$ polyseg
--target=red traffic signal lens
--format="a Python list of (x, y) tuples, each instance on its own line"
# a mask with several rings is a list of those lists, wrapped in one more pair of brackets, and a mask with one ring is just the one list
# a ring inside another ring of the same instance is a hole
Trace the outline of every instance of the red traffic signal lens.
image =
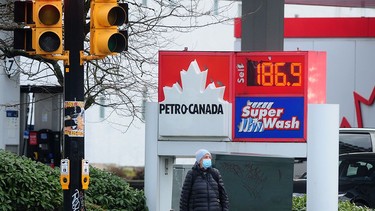
[(108, 48), (110, 52), (114, 52), (119, 53), (125, 50), (126, 46), (126, 40), (124, 36), (120, 33), (116, 33), (112, 35), (111, 35), (108, 41)]
[(42, 50), (46, 52), (52, 52), (58, 50), (61, 44), (60, 38), (59, 37), (56, 33), (52, 32), (46, 32), (42, 34), (39, 39), (39, 45)]
[(39, 11), (38, 16), (41, 23), (45, 25), (53, 25), (58, 23), (60, 19), (60, 13), (58, 8), (52, 5), (44, 5)]

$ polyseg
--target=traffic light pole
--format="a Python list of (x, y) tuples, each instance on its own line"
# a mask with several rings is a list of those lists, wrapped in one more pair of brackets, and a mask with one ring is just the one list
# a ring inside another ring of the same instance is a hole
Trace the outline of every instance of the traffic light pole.
[[(38, 55), (44, 58), (64, 61), (64, 151), (60, 169), (60, 181), (63, 191), (64, 200), (63, 205), (65, 211), (85, 210), (84, 195), (84, 190), (88, 189), (89, 181), (89, 166), (88, 161), (84, 159), (84, 125), (85, 119), (84, 104), (84, 61), (102, 59), (109, 55), (116, 55), (128, 49), (128, 35), (127, 30), (119, 30), (119, 26), (128, 25), (128, 3), (119, 3), (115, 0), (91, 0), (90, 5), (90, 55), (84, 55), (84, 27), (86, 23), (84, 16), (84, 0), (64, 0), (64, 8), (60, 0), (16, 0), (14, 4), (14, 22), (25, 24), (26, 27), (14, 29), (14, 49), (22, 50), (31, 55)], [(64, 16), (64, 25), (61, 23)], [(64, 39), (64, 49), (62, 44)]]
[(64, 211), (73, 210), (85, 210), (84, 205), (84, 192), (82, 186), (82, 165), (84, 157), (84, 70), (82, 62), (80, 62), (80, 52), (83, 51), (84, 41), (84, 27), (85, 21), (83, 11), (84, 13), (84, 0), (64, 0), (64, 32), (65, 51), (69, 52), (69, 57), (68, 62), (64, 64), (65, 75), (64, 76), (64, 142), (64, 158), (69, 160), (69, 164), (68, 168), (70, 180), (68, 188), (64, 190), (64, 204), (63, 202)]

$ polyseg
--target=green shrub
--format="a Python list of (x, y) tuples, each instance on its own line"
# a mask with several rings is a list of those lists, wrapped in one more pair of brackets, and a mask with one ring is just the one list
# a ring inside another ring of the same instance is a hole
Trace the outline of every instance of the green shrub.
[(63, 199), (63, 193), (59, 181), (59, 171), (52, 168), (44, 164), (33, 161), (29, 158), (17, 156), (13, 153), (2, 150), (0, 150), (0, 203), (1, 205), (0, 210), (53, 210), (57, 207), (61, 206)]
[[(16, 154), (2, 150), (0, 150), (0, 211), (42, 211), (46, 210), (50, 211), (62, 209), (63, 197), (63, 193), (60, 183), (60, 172), (59, 168), (53, 169), (46, 165), (23, 156), (17, 156)], [(87, 211), (116, 210), (139, 211), (147, 211), (144, 192), (130, 187), (128, 183), (122, 179), (107, 172), (91, 167), (90, 168), (90, 183), (87, 191), (85, 191), (85, 207)]]
[(129, 185), (125, 180), (119, 177), (108, 172), (97, 169), (90, 167), (90, 184), (89, 188), (86, 193), (86, 198), (90, 203), (100, 205), (103, 209), (117, 210), (140, 211), (147, 210), (145, 201), (146, 202), (143, 190), (138, 190), (131, 187)]
[[(339, 201), (338, 207), (338, 211), (370, 211), (373, 210), (369, 208), (356, 206), (356, 205), (348, 201)], [(293, 207), (292, 211), (306, 211), (306, 203), (307, 199), (305, 194), (304, 196), (294, 197), (293, 198)]]
[(366, 207), (364, 207), (356, 206), (355, 204), (351, 203), (348, 201), (341, 202), (340, 200), (339, 205), (339, 209), (337, 210), (342, 211), (369, 211), (374, 210)]
[(103, 168), (107, 170), (106, 171), (113, 173), (113, 174), (125, 179), (128, 181), (129, 180), (144, 180), (144, 168), (142, 167), (133, 167), (125, 166), (127, 167), (121, 166), (108, 165)]
[(306, 211), (306, 195), (302, 196), (296, 197), (293, 197), (292, 204), (292, 211)]

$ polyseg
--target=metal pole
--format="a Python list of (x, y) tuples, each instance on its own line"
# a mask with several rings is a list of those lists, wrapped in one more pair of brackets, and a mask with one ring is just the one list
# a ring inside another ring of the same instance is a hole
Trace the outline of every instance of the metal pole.
[(242, 0), (242, 30), (241, 47), (242, 51), (283, 51), (284, 35), (284, 0)]
[(64, 33), (65, 51), (69, 51), (69, 62), (64, 65), (65, 74), (64, 78), (64, 158), (69, 159), (70, 165), (69, 171), (70, 173), (70, 179), (69, 188), (64, 191), (64, 204), (63, 202), (64, 211), (71, 210), (85, 210), (84, 205), (84, 192), (82, 188), (81, 176), (82, 168), (82, 159), (84, 159), (84, 102), (84, 68), (80, 61), (80, 53), (83, 49), (84, 37), (84, 0), (64, 0)]

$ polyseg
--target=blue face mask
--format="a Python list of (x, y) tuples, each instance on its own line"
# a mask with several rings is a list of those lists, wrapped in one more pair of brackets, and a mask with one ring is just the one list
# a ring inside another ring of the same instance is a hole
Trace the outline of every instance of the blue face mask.
[(210, 168), (212, 165), (211, 159), (203, 159), (202, 164), (203, 168), (206, 169)]

